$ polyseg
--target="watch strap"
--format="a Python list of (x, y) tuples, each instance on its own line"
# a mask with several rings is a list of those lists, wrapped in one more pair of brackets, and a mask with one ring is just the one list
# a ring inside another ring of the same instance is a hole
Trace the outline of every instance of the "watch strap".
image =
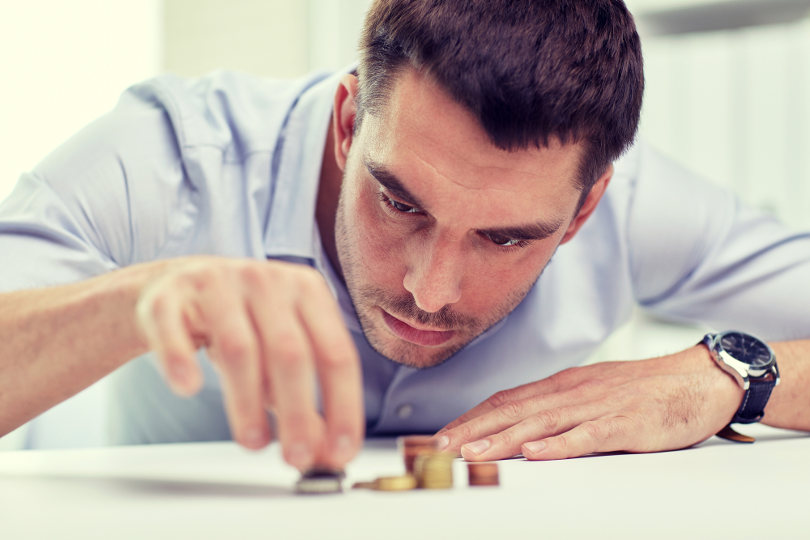
[(776, 383), (774, 379), (769, 377), (768, 379), (753, 379), (750, 381), (749, 388), (745, 393), (740, 407), (730, 423), (741, 423), (745, 424), (754, 423), (760, 421), (764, 415), (764, 410), (774, 387)]
[(727, 424), (722, 430), (715, 434), (719, 437), (731, 441), (741, 443), (751, 443), (755, 442), (755, 438), (740, 433), (734, 430), (731, 426), (731, 424)]

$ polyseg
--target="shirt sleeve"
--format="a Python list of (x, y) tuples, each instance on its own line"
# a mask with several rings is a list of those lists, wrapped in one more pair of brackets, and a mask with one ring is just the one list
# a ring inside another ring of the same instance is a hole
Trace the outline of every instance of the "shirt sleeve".
[(637, 302), (653, 312), (672, 319), (701, 323), (720, 330), (734, 328), (759, 334), (762, 338), (774, 340), (808, 338), (810, 332), (810, 233), (792, 230), (767, 214), (744, 205), (732, 194), (695, 176), (649, 148), (642, 148), (637, 164), (634, 195), (629, 205), (628, 232), (630, 263)]
[(31, 171), (22, 175), (11, 194), (0, 205), (0, 253), (4, 262), (0, 267), (0, 290), (6, 291), (41, 287), (78, 281), (127, 265), (159, 256), (162, 248), (173, 235), (180, 234), (190, 195), (185, 182), (177, 143), (168, 117), (158, 104), (146, 102), (130, 93), (125, 95), (114, 110), (82, 130), (48, 156)]

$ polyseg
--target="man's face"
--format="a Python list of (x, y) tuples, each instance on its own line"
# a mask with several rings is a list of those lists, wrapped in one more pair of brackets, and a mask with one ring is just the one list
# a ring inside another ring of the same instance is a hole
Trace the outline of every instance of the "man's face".
[(493, 146), (473, 116), (428, 78), (412, 69), (401, 72), (384, 110), (375, 116), (367, 114), (354, 138), (348, 132), (336, 145), (344, 150), (343, 177), (336, 219), (336, 243), (341, 269), (367, 339), (378, 352), (395, 361), (418, 368), (438, 365), (514, 309), (524, 298), (560, 243), (569, 239), (584, 220), (574, 216), (581, 193), (576, 184), (580, 147), (553, 143), (547, 148), (508, 152)]

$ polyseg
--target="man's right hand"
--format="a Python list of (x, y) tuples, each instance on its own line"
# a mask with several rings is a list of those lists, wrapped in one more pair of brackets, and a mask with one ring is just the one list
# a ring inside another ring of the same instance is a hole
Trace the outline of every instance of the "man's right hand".
[[(315, 464), (341, 468), (356, 455), (362, 443), (364, 424), (360, 363), (354, 344), (343, 322), (337, 305), (323, 277), (310, 267), (275, 261), (261, 261), (200, 256), (174, 260), (168, 266), (168, 271), (144, 287), (136, 307), (137, 324), (150, 349), (157, 354), (171, 388), (180, 395), (190, 396), (201, 389), (203, 377), (196, 359), (196, 349), (205, 346), (221, 378), (225, 405), (233, 438), (246, 448), (261, 449), (275, 436), (280, 440), (285, 460), (301, 471)], [(265, 410), (272, 410), (276, 415), (278, 434), (271, 433)], [(316, 402), (317, 383), (321, 386), (323, 417), (318, 413)]]

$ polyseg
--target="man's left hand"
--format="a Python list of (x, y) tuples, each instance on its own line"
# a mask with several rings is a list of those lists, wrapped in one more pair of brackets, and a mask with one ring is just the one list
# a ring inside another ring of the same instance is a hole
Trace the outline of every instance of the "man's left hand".
[(498, 460), (521, 454), (529, 460), (563, 459), (595, 453), (619, 451), (636, 452), (653, 452), (684, 448), (707, 439), (728, 423), (741, 403), (742, 391), (734, 380), (715, 365), (706, 348), (698, 345), (680, 353), (650, 360), (600, 363), (565, 370), (545, 379), (495, 394), (439, 431), (436, 436), (444, 450), (459, 451), (464, 458), (471, 461)]

